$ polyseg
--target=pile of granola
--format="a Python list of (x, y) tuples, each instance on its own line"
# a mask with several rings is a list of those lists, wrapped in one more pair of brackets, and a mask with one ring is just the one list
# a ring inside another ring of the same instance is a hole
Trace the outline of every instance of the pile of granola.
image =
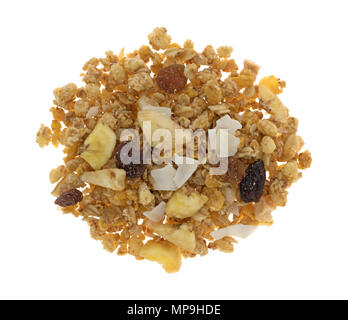
[[(50, 127), (42, 125), (37, 134), (37, 142), (41, 148), (51, 143), (56, 147), (64, 145), (64, 163), (49, 173), (50, 183), (56, 184), (52, 194), (64, 213), (70, 213), (88, 223), (92, 238), (101, 241), (106, 250), (120, 255), (131, 254), (138, 260), (146, 259), (160, 263), (167, 272), (179, 271), (182, 257), (206, 256), (209, 249), (232, 253), (236, 237), (245, 238), (259, 226), (273, 224), (272, 211), (278, 206), (285, 206), (289, 187), (302, 176), (301, 170), (311, 167), (311, 155), (309, 151), (300, 152), (305, 142), (297, 134), (298, 120), (290, 115), (278, 96), (285, 87), (285, 82), (273, 76), (264, 77), (256, 84), (259, 66), (247, 59), (241, 71), (231, 57), (232, 47), (223, 46), (215, 50), (210, 44), (200, 53), (196, 51), (192, 40), (187, 40), (182, 47), (172, 41), (165, 28), (156, 28), (148, 36), (150, 46), (145, 45), (126, 55), (123, 50), (117, 55), (109, 50), (104, 58), (91, 58), (83, 67), (83, 87), (71, 83), (54, 90), (54, 106), (50, 109), (53, 119)], [(171, 130), (182, 128), (195, 130), (228, 129), (227, 167), (223, 174), (210, 174), (217, 164), (198, 162), (196, 149), (193, 164), (181, 165), (174, 162), (160, 165), (155, 163), (124, 164), (121, 159), (128, 143), (120, 140), (123, 129), (134, 129), (140, 136), (142, 150), (148, 137), (143, 126), (145, 120), (150, 121), (153, 127)]]

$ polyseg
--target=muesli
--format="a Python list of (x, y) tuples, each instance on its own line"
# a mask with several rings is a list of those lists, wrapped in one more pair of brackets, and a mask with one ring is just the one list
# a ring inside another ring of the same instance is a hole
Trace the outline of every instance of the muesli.
[[(68, 84), (54, 90), (54, 106), (50, 109), (53, 119), (50, 127), (42, 125), (37, 134), (37, 142), (41, 148), (50, 144), (56, 147), (62, 144), (64, 155), (63, 163), (49, 173), (50, 182), (55, 185), (52, 194), (56, 198), (55, 202), (64, 213), (70, 213), (88, 223), (92, 238), (101, 241), (106, 250), (120, 255), (131, 254), (138, 260), (146, 259), (160, 263), (167, 272), (175, 272), (180, 269), (182, 257), (189, 258), (207, 255), (209, 249), (232, 253), (237, 238), (247, 238), (258, 226), (270, 226), (273, 222), (272, 213), (277, 206), (285, 206), (289, 187), (302, 176), (301, 170), (309, 168), (312, 160), (309, 150), (301, 152), (304, 142), (297, 132), (298, 120), (291, 116), (279, 97), (285, 87), (285, 82), (272, 75), (256, 81), (260, 66), (246, 59), (241, 71), (232, 57), (232, 47), (222, 46), (216, 49), (209, 45), (201, 52), (195, 51), (193, 41), (188, 40), (181, 46), (172, 42), (164, 27), (155, 29), (148, 36), (149, 43), (126, 55), (123, 49), (118, 55), (108, 50), (104, 58), (92, 58), (83, 65), (83, 85)], [(207, 155), (204, 160), (200, 154)]]

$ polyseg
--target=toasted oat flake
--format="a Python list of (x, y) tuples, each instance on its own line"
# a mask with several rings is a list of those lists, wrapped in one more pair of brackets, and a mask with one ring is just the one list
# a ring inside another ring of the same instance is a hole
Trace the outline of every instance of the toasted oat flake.
[(88, 111), (86, 115), (86, 119), (90, 119), (98, 115), (99, 111), (99, 107), (97, 106), (93, 107), (91, 107)]
[(161, 113), (169, 117), (170, 118), (172, 113), (170, 108), (163, 107), (159, 107), (148, 105), (144, 105), (142, 108), (142, 110), (153, 110), (153, 111)]

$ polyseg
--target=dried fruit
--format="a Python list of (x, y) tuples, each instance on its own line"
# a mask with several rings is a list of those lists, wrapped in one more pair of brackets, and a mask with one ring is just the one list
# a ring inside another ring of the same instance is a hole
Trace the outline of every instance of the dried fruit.
[[(153, 140), (152, 138), (154, 134), (157, 129), (164, 129), (169, 130), (172, 135), (173, 139), (173, 146), (175, 143), (175, 139), (176, 130), (182, 127), (165, 114), (152, 110), (140, 110), (137, 115), (138, 120), (141, 127), (146, 140), (154, 147), (159, 143)], [(144, 130), (144, 127), (147, 121), (151, 123), (151, 130)]]
[(244, 202), (258, 202), (262, 195), (265, 182), (266, 178), (264, 163), (262, 160), (258, 160), (248, 166), (246, 173), (240, 184), (240, 191), (241, 197)]
[(160, 70), (156, 79), (158, 86), (163, 90), (169, 93), (175, 93), (181, 90), (185, 87), (187, 80), (187, 79), (184, 73), (185, 68), (184, 65), (177, 64), (173, 64)]
[(66, 207), (75, 205), (83, 199), (83, 193), (76, 189), (72, 189), (63, 193), (56, 199), (55, 204), (59, 205), (61, 207)]
[[(133, 163), (133, 161), (132, 161), (128, 164), (123, 163), (123, 162), (120, 157), (132, 157), (132, 149), (124, 148), (129, 142), (123, 142), (117, 146), (115, 156), (116, 165), (117, 167), (125, 170), (126, 172), (126, 176), (129, 178), (138, 178), (142, 176), (145, 171), (147, 165), (143, 163), (143, 154), (141, 149), (138, 151), (136, 151), (140, 153), (140, 163)], [(126, 153), (128, 150), (128, 156)]]
[(53, 196), (58, 197), (65, 192), (66, 192), (73, 189), (81, 188), (85, 187), (85, 184), (76, 173), (68, 173), (67, 175), (60, 180), (51, 193)]
[(211, 231), (211, 235), (214, 239), (218, 240), (223, 238), (227, 236), (232, 236), (239, 237), (245, 239), (251, 235), (257, 228), (256, 226), (237, 224), (238, 225), (233, 225), (223, 228), (218, 229), (212, 232)]
[(116, 142), (116, 135), (112, 129), (105, 125), (99, 122), (94, 129), (84, 142), (86, 149), (80, 156), (89, 163), (93, 168), (93, 169), (98, 170), (103, 167), (110, 158), (114, 149)]
[(173, 217), (183, 219), (193, 216), (196, 212), (200, 210), (208, 200), (208, 197), (196, 191), (189, 192), (184, 189), (177, 190), (167, 203), (166, 209), (166, 213), (168, 217)]
[(172, 225), (157, 223), (151, 223), (151, 228), (163, 238), (183, 249), (193, 251), (196, 246), (196, 240), (194, 231), (190, 230), (187, 225), (183, 224), (179, 227)]
[(150, 240), (140, 249), (139, 256), (151, 261), (155, 261), (162, 265), (165, 271), (169, 273), (177, 272), (180, 268), (181, 264), (181, 256), (179, 248), (175, 245), (165, 240), (156, 241), (154, 240)]
[(105, 169), (96, 171), (84, 172), (80, 177), (82, 181), (90, 184), (99, 186), (117, 191), (122, 191), (125, 187), (125, 180), (126, 174), (125, 170), (114, 168), (109, 169)]

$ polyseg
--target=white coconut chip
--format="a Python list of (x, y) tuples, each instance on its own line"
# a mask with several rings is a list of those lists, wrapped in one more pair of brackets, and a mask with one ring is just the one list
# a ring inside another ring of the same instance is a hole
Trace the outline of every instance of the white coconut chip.
[(158, 222), (162, 221), (165, 215), (165, 211), (166, 203), (163, 201), (160, 203), (150, 211), (147, 211), (143, 213), (148, 219), (154, 222)]
[(174, 181), (178, 189), (184, 185), (187, 180), (191, 177), (196, 170), (198, 166), (199, 165), (182, 165), (178, 167), (177, 172), (174, 178)]
[(229, 133), (233, 134), (233, 136), (237, 129), (238, 130), (242, 128), (242, 125), (236, 120), (232, 119), (229, 115), (225, 115), (218, 120), (216, 122), (216, 129), (225, 129), (229, 130)]
[[(213, 129), (210, 129), (209, 142), (210, 145), (213, 150), (216, 150), (218, 156), (221, 158), (232, 156), (234, 156), (237, 152), (240, 141), (241, 140), (233, 135), (228, 129), (224, 128), (217, 128)], [(213, 137), (213, 135), (216, 135), (216, 141)]]
[(199, 162), (193, 158), (183, 157), (176, 154), (174, 156), (174, 161), (178, 166), (174, 179), (175, 185), (176, 183), (177, 188), (179, 188), (184, 185), (184, 184), (194, 173), (197, 169), (199, 164)]
[(216, 240), (222, 239), (223, 238), (227, 236), (233, 236), (238, 237), (244, 239), (248, 238), (257, 228), (256, 226), (245, 225), (241, 224), (236, 224), (238, 225), (234, 225), (219, 229), (212, 232), (211, 231), (211, 236)]
[[(216, 147), (217, 153), (219, 157), (226, 157), (233, 156), (236, 154), (240, 141), (240, 139), (234, 136), (235, 131), (242, 128), (241, 124), (236, 120), (232, 119), (229, 115), (226, 115), (217, 120), (215, 129), (216, 136)], [(221, 146), (225, 146), (222, 149)]]
[(169, 164), (159, 169), (155, 169), (151, 171), (151, 175), (154, 181), (154, 189), (156, 190), (169, 191), (174, 191), (178, 188), (177, 187), (174, 181), (174, 178), (176, 174), (176, 171), (171, 164)]
[(155, 169), (151, 171), (151, 175), (154, 181), (154, 189), (157, 190), (170, 191), (174, 191), (178, 189), (183, 186), (186, 181), (192, 176), (197, 169), (199, 164), (197, 160), (191, 158), (179, 156), (180, 155), (174, 154), (173, 161), (177, 164), (178, 168), (177, 170), (173, 168), (172, 164), (169, 164), (164, 167), (159, 169)]
[(240, 144), (240, 139), (229, 133), (228, 136), (228, 142), (227, 140), (228, 147), (228, 151), (227, 149), (228, 156), (233, 156), (237, 153), (239, 144)]
[(176, 154), (175, 153), (173, 157), (173, 161), (176, 165), (189, 164), (193, 164), (198, 163), (198, 161), (192, 158), (188, 157), (184, 157), (180, 155)]

